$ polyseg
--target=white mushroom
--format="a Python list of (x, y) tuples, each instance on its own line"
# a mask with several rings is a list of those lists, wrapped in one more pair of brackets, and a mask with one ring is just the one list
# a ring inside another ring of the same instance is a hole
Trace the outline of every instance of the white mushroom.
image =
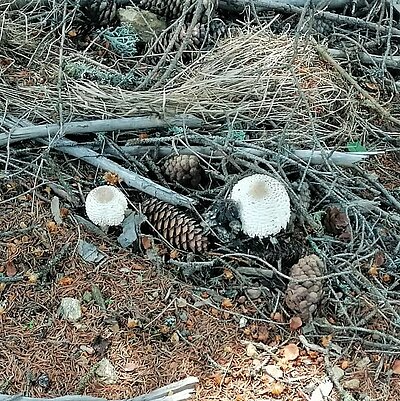
[(286, 228), (290, 218), (290, 199), (283, 184), (277, 180), (267, 175), (259, 174), (255, 174), (242, 179), (233, 187), (230, 198), (237, 202), (243, 232), (251, 237), (265, 237), (279, 233), (282, 229)]
[(125, 211), (128, 206), (127, 200), (124, 194), (116, 187), (106, 185), (95, 188), (89, 192), (86, 198), (85, 206), (87, 215), (93, 223), (103, 228), (107, 228), (109, 226), (113, 226), (121, 224), (125, 216)]

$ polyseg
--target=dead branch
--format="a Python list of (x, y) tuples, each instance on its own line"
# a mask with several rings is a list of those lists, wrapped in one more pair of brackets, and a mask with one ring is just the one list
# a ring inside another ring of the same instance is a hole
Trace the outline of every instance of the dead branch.
[[(167, 117), (162, 119), (152, 116), (143, 116), (141, 117), (122, 118), (101, 120), (77, 121), (65, 123), (61, 126), (60, 124), (49, 124), (15, 128), (11, 130), (9, 134), (0, 134), (0, 146), (4, 146), (9, 143), (17, 142), (30, 139), (50, 137), (60, 133), (63, 134), (76, 134), (98, 132), (106, 132), (118, 130), (123, 131), (128, 130), (162, 128), (170, 126), (176, 126), (199, 127), (203, 124), (201, 119), (191, 116), (181, 116)], [(5, 122), (0, 120), (0, 123)]]
[[(238, 11), (242, 10), (247, 6), (253, 6), (256, 10), (265, 11), (270, 10), (270, 11), (291, 13), (301, 15), (303, 12), (306, 1), (301, 0), (297, 1), (286, 0), (284, 1), (277, 0), (273, 1), (267, 0), (220, 0), (219, 4), (219, 8), (230, 11)], [(336, 14), (328, 11), (318, 11), (319, 17), (341, 24), (345, 24), (359, 28), (370, 29), (378, 32), (387, 33), (391, 30), (393, 36), (400, 36), (400, 29), (362, 20), (363, 19)], [(339, 1), (331, 1), (327, 6), (328, 9), (339, 8), (343, 6), (349, 2), (343, 2)], [(320, 3), (324, 3), (322, 0)]]
[(190, 208), (194, 205), (195, 201), (188, 197), (177, 193), (160, 185), (125, 168), (94, 151), (86, 148), (73, 141), (66, 139), (58, 140), (51, 144), (46, 140), (41, 139), (37, 140), (47, 145), (54, 149), (78, 158), (98, 168), (115, 173), (129, 186), (166, 202), (179, 206)]
[(388, 58), (382, 57), (384, 56), (375, 55), (363, 52), (355, 52), (352, 50), (351, 54), (347, 52), (336, 49), (328, 49), (328, 53), (335, 58), (340, 59), (351, 61), (355, 59), (359, 59), (362, 63), (367, 64), (376, 64), (381, 65), (384, 61), (387, 67), (399, 70), (400, 68), (400, 56), (389, 56)]
[[(350, 152), (309, 150), (292, 150), (291, 152), (298, 158), (313, 164), (323, 164), (327, 161), (339, 166), (346, 167), (350, 167), (358, 162), (366, 159), (371, 156), (378, 154), (380, 152)], [(179, 154), (198, 154), (203, 156), (224, 157), (228, 152), (224, 153), (207, 146), (174, 147), (168, 146), (123, 146), (121, 149), (124, 153), (133, 156), (142, 156), (152, 151), (157, 151), (157, 156), (162, 157), (173, 154), (179, 148)], [(260, 150), (238, 145), (232, 148), (230, 153), (233, 154), (238, 150), (260, 157), (266, 157), (266, 151)], [(107, 147), (104, 152), (113, 156), (118, 157), (119, 153), (114, 149)]]
[[(190, 377), (153, 391), (146, 395), (135, 397), (125, 401), (182, 401), (190, 399), (195, 390), (195, 386), (198, 382), (197, 377)], [(73, 395), (51, 398), (40, 398), (26, 397), (22, 395), (14, 395), (12, 396), (0, 394), (0, 401), (75, 401), (106, 401), (106, 399), (87, 396)]]

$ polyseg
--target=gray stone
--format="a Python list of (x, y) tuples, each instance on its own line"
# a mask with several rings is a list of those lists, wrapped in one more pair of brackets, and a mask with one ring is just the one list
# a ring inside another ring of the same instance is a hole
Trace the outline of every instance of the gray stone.
[(114, 384), (118, 381), (118, 377), (115, 369), (111, 362), (107, 358), (103, 358), (99, 363), (97, 368), (95, 372), (99, 379), (101, 381), (106, 384)]
[(134, 7), (127, 7), (125, 9), (120, 7), (119, 14), (120, 20), (122, 25), (126, 25), (134, 29), (135, 33), (145, 42), (147, 43), (151, 42), (165, 30), (167, 26), (165, 20), (163, 20), (155, 14), (148, 11), (138, 9)]
[(365, 369), (370, 363), (371, 361), (369, 357), (367, 356), (357, 361), (356, 366), (357, 367), (361, 369)]
[(246, 290), (247, 295), (248, 295), (251, 300), (255, 300), (259, 298), (260, 297), (262, 293), (260, 289), (256, 288), (250, 288)]
[(334, 375), (335, 376), (337, 380), (341, 380), (344, 376), (344, 370), (337, 366), (334, 366), (332, 370)]
[(343, 388), (351, 390), (357, 390), (360, 386), (360, 380), (358, 379), (352, 379), (345, 381), (343, 384)]
[(59, 310), (59, 313), (61, 317), (62, 318), (72, 322), (74, 322), (80, 319), (82, 315), (80, 303), (80, 301), (74, 298), (67, 297), (63, 298), (62, 298)]

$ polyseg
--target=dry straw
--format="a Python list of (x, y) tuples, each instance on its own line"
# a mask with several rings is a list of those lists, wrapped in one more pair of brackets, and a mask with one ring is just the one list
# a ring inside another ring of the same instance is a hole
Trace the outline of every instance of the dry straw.
[[(151, 89), (143, 91), (128, 90), (75, 78), (62, 74), (62, 87), (56, 86), (60, 59), (64, 63), (78, 56), (78, 52), (70, 48), (63, 48), (63, 57), (59, 57), (59, 45), (52, 35), (42, 35), (39, 42), (37, 28), (24, 25), (22, 19), (19, 34), (24, 37), (18, 52), (27, 54), (32, 48), (28, 39), (31, 34), (35, 39), (35, 52), (31, 53), (30, 66), (32, 76), (37, 76), (39, 66), (46, 65), (46, 84), (40, 84), (38, 78), (24, 86), (20, 85), (11, 89), (7, 83), (0, 83), (0, 102), (12, 113), (23, 116), (29, 109), (29, 118), (35, 122), (54, 122), (54, 117), (59, 116), (59, 105), (61, 100), (64, 118), (70, 120), (86, 118), (123, 117), (155, 113), (161, 116), (188, 113), (202, 117), (205, 121), (222, 123), (226, 121), (251, 124), (255, 129), (276, 128), (284, 131), (287, 139), (303, 140), (312, 137), (320, 139), (341, 137), (345, 133), (362, 131), (362, 121), (358, 114), (356, 97), (349, 85), (328, 65), (319, 58), (312, 43), (284, 36), (276, 36), (265, 30), (247, 30), (222, 42), (213, 49), (205, 53), (195, 62), (180, 71), (159, 89)], [(12, 33), (14, 43), (18, 35), (18, 30), (15, 24), (4, 28), (6, 37)], [(123, 61), (126, 68), (135, 68), (132, 61)], [(47, 47), (47, 55), (42, 51)]]

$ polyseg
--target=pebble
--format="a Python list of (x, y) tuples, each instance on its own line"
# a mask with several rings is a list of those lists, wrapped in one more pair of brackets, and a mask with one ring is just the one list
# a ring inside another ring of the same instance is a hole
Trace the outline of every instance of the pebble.
[(60, 303), (59, 313), (61, 317), (62, 318), (69, 321), (74, 322), (80, 319), (82, 315), (80, 302), (78, 299), (67, 297), (61, 299), (61, 305)]
[(333, 373), (337, 380), (341, 380), (344, 376), (344, 370), (337, 366), (334, 366), (332, 370), (333, 370)]
[(148, 11), (141, 10), (137, 10), (132, 7), (128, 7), (119, 9), (119, 15), (122, 25), (127, 25), (133, 27), (140, 37), (144, 42), (151, 42), (152, 39), (154, 39), (154, 34), (158, 36), (161, 32), (165, 30), (166, 26), (166, 22), (164, 21), (155, 14)]
[(116, 371), (109, 359), (105, 358), (103, 358), (99, 363), (95, 373), (103, 383), (108, 384), (113, 384), (117, 382), (118, 378)]
[(361, 369), (362, 369), (366, 368), (371, 361), (369, 357), (367, 356), (357, 361), (356, 366), (357, 367)]
[(257, 288), (250, 288), (246, 290), (247, 295), (248, 295), (251, 300), (255, 300), (259, 298), (261, 295), (261, 290)]
[(176, 303), (177, 307), (179, 308), (183, 308), (187, 306), (187, 301), (183, 298), (177, 298)]
[(343, 384), (343, 388), (351, 390), (355, 390), (359, 388), (360, 386), (360, 380), (358, 379), (352, 379), (345, 381)]

